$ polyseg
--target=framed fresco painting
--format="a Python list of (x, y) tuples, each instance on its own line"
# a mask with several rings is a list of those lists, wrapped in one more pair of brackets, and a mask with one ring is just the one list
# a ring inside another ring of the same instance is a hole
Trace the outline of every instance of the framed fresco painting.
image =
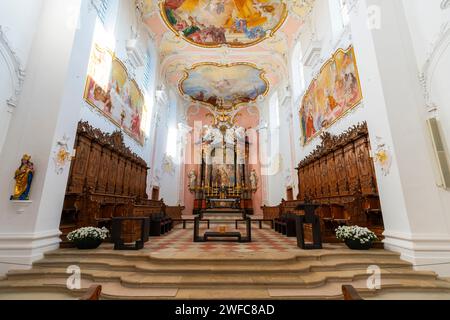
[(179, 90), (182, 95), (189, 97), (192, 101), (199, 102), (214, 108), (221, 110), (229, 110), (238, 106), (256, 101), (258, 97), (267, 95), (270, 85), (268, 81), (265, 77), (265, 71), (250, 63), (242, 62), (229, 64), (207, 63), (200, 63), (193, 66), (192, 68), (185, 70), (185, 74), (179, 84)]
[(161, 16), (167, 25), (174, 33), (193, 45), (209, 48), (214, 47), (227, 46), (236, 48), (252, 46), (275, 34), (285, 21), (288, 15), (287, 1), (279, 0), (161, 0), (160, 5)]
[(360, 104), (363, 98), (358, 69), (353, 46), (350, 46), (347, 50), (339, 49), (335, 52), (331, 59), (326, 62), (321, 69), (318, 75), (311, 83), (303, 98), (300, 110), (300, 119), (303, 146), (307, 144), (316, 137), (324, 130), (328, 128), (354, 108)]
[(124, 64), (110, 51), (97, 45), (94, 45), (91, 55), (85, 89), (84, 98), (88, 103), (99, 111), (112, 122), (141, 145), (143, 145), (145, 138), (143, 130), (141, 128), (143, 118), (147, 111), (143, 94), (135, 80), (130, 78)]

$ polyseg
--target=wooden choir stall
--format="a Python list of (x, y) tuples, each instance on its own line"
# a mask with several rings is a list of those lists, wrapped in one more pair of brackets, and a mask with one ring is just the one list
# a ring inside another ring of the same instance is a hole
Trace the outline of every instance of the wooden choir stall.
[[(79, 122), (75, 144), (75, 156), (72, 160), (69, 179), (66, 191), (61, 223), (61, 230), (64, 238), (69, 232), (78, 228), (88, 226), (112, 228), (114, 217), (122, 221), (120, 239), (126, 243), (140, 241), (144, 232), (141, 221), (133, 218), (147, 218), (155, 225), (166, 224), (161, 228), (163, 232), (171, 229), (171, 219), (165, 215), (165, 206), (163, 201), (149, 200), (147, 194), (147, 174), (148, 168), (146, 162), (125, 146), (122, 133), (106, 134), (84, 122)], [(149, 230), (145, 230), (144, 241), (148, 240)]]
[(369, 136), (366, 122), (351, 128), (339, 136), (334, 136), (326, 132), (321, 136), (322, 142), (313, 152), (300, 163), (298, 168), (299, 190), (297, 200), (291, 201), (283, 201), (279, 207), (263, 207), (265, 217), (279, 217), (288, 219), (297, 214), (303, 214), (295, 209), (300, 205), (309, 201), (319, 205), (317, 212), (321, 220), (322, 237), (324, 242), (336, 242), (335, 229), (344, 225), (357, 225), (371, 229), (381, 239), (384, 228), (376, 178), (374, 164), (371, 157)]

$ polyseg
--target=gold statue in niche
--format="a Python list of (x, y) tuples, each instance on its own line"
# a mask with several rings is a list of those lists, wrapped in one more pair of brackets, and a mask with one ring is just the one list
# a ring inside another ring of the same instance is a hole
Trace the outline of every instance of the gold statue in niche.
[(16, 182), (14, 191), (14, 195), (11, 196), (10, 200), (15, 200), (24, 201), (29, 200), (29, 194), (34, 174), (34, 166), (31, 160), (31, 156), (25, 154), (22, 158), (20, 167), (16, 170), (14, 178)]

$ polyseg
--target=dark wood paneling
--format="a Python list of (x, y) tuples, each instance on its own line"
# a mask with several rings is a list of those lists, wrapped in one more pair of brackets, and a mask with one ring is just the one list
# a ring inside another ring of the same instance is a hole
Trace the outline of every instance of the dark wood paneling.
[[(322, 218), (323, 229), (327, 240), (334, 239), (334, 229), (341, 224), (356, 224), (369, 227), (381, 236), (383, 229), (383, 225), (375, 173), (374, 164), (370, 155), (370, 142), (366, 123), (351, 128), (340, 136), (333, 136), (328, 133), (322, 134), (322, 143), (307, 157), (298, 166), (299, 186), (298, 200), (302, 201), (311, 200), (322, 205), (317, 211)], [(283, 202), (280, 206), (282, 213), (289, 212), (286, 208), (287, 204)]]
[[(109, 226), (112, 217), (149, 216), (163, 211), (164, 205), (162, 201), (149, 201), (146, 193), (147, 163), (125, 146), (122, 133), (118, 132), (111, 134), (106, 134), (92, 127), (86, 122), (80, 122), (78, 127), (75, 147), (76, 153), (71, 165), (70, 174), (61, 222), (61, 230), (67, 233), (76, 228), (87, 226)], [(140, 236), (140, 224), (130, 221), (123, 224), (123, 240), (132, 241)]]

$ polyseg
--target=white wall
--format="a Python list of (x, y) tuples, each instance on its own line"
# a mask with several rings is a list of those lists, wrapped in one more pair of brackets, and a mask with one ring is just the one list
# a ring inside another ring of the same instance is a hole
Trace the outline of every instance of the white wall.
[[(145, 53), (153, 50), (152, 42), (144, 25), (140, 21), (136, 14), (134, 2), (130, 1), (121, 1), (115, 0), (110, 2), (110, 6), (104, 28), (112, 40), (115, 54), (127, 67), (129, 73), (138, 83), (147, 99), (148, 114), (147, 115), (147, 129), (145, 142), (143, 146), (128, 135), (124, 133), (125, 144), (134, 152), (141, 157), (150, 165), (153, 143), (150, 139), (151, 123), (149, 123), (152, 115), (154, 100), (154, 88), (153, 81), (148, 88), (143, 88), (143, 81), (144, 65), (135, 69), (129, 60), (127, 49), (127, 41), (136, 36), (133, 32), (137, 33), (139, 41), (139, 45)], [(80, 101), (83, 105), (80, 118), (105, 132), (111, 133), (120, 129), (105, 117), (97, 110), (84, 101), (81, 96)], [(153, 76), (156, 77), (156, 68), (157, 56), (155, 55), (150, 58), (154, 61)], [(98, 21), (98, 28), (102, 28), (102, 23)]]
[[(411, 36), (417, 61), (417, 68), (423, 75), (426, 88), (424, 90), (427, 100), (421, 111), (421, 115), (423, 119), (433, 116), (436, 116), (439, 120), (447, 149), (447, 153), (450, 159), (450, 92), (448, 84), (450, 81), (450, 7), (442, 11), (441, 6), (442, 0), (431, 0), (426, 2), (418, 0), (403, 0)], [(447, 218), (450, 223), (450, 191), (440, 188), (436, 188), (443, 205), (448, 213)], [(438, 186), (441, 182), (437, 164), (435, 162), (435, 179)], [(429, 152), (431, 157), (435, 158), (430, 142)]]
[(21, 74), (20, 70), (25, 70), (27, 65), (28, 57), (36, 27), (37, 21), (41, 12), (42, 0), (18, 0), (16, 1), (1, 1), (0, 4), (0, 153), (1, 153), (8, 129), (12, 114), (17, 106), (17, 99), (20, 92), (21, 86), (20, 78)]
[[(170, 91), (164, 103), (158, 103), (157, 108), (157, 121), (155, 145), (156, 150), (153, 171), (153, 186), (160, 186), (160, 198), (164, 199), (165, 205), (174, 206), (181, 204), (183, 197), (180, 197), (180, 190), (182, 187), (182, 165), (180, 131), (178, 124), (180, 123), (181, 117), (184, 113), (183, 106), (179, 103), (176, 93)], [(172, 170), (167, 170), (171, 168), (164, 166), (169, 156), (173, 163)]]

